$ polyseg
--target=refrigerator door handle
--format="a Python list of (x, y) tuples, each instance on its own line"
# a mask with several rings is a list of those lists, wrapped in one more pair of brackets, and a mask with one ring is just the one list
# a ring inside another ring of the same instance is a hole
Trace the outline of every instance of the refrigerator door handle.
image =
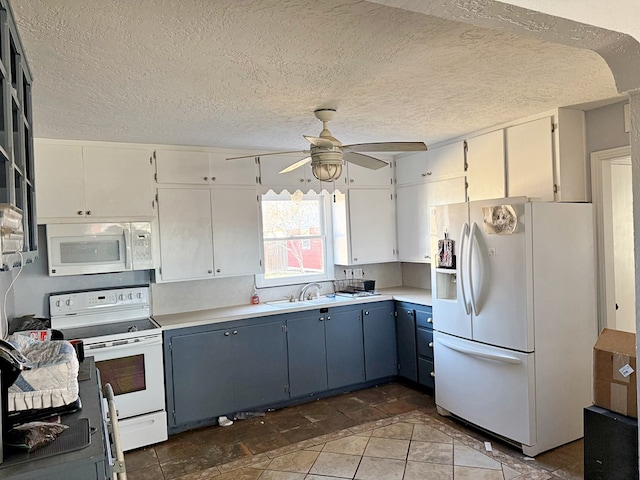
[(465, 310), (467, 315), (471, 315), (471, 308), (469, 303), (466, 297), (465, 278), (464, 257), (465, 259), (465, 240), (469, 240), (469, 225), (465, 222), (462, 227), (460, 236), (461, 240), (460, 247), (460, 271), (459, 277), (461, 292), (462, 299)]
[(523, 364), (522, 360), (516, 357), (504, 354), (491, 353), (458, 345), (446, 341), (438, 338), (437, 342), (445, 347), (458, 352), (464, 354), (486, 359), (512, 364)]
[(475, 294), (473, 283), (472, 266), (472, 262), (474, 247), (473, 241), (475, 237), (478, 228), (475, 222), (471, 227), (471, 231), (469, 235), (469, 240), (467, 264), (467, 272), (469, 287), (469, 294), (474, 315), (477, 316), (478, 314), (478, 309)]

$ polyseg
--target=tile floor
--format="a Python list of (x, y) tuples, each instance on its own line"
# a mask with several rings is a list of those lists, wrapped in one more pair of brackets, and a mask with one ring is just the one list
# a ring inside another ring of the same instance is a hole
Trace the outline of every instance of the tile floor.
[[(128, 480), (162, 479), (167, 480), (326, 480), (345, 479), (368, 480), (517, 480), (559, 479), (570, 480), (583, 478), (583, 444), (580, 440), (540, 455), (533, 460), (528, 459), (518, 450), (452, 419), (436, 414), (433, 396), (400, 383), (393, 383), (282, 409), (254, 419), (236, 421), (231, 427), (206, 427), (171, 436), (167, 442), (125, 453)], [(491, 441), (493, 452), (486, 452), (484, 441)]]

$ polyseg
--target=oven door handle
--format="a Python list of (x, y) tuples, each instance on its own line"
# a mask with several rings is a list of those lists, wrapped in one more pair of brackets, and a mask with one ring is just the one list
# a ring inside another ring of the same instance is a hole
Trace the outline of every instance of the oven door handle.
[(162, 336), (152, 336), (150, 337), (144, 337), (139, 339), (139, 341), (127, 341), (127, 343), (117, 344), (117, 340), (109, 346), (102, 343), (92, 344), (87, 344), (85, 340), (84, 348), (86, 352), (88, 351), (98, 353), (108, 353), (113, 351), (126, 349), (129, 348), (136, 348), (157, 345), (162, 345)]
[(132, 258), (131, 243), (132, 239), (131, 235), (132, 235), (131, 229), (129, 225), (123, 227), (124, 241), (125, 253), (125, 270), (128, 271), (132, 270)]

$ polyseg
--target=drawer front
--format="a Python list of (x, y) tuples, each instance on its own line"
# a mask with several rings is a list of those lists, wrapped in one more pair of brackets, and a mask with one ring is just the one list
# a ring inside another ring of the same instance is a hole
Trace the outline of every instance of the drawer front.
[(418, 358), (418, 377), (419, 384), (432, 388), (434, 388), (435, 384), (435, 378), (431, 375), (434, 370), (434, 364), (432, 360), (423, 358)]
[(431, 307), (426, 307), (422, 310), (415, 310), (416, 316), (416, 320), (417, 326), (431, 329), (433, 328), (433, 324), (432, 311)]
[(417, 351), (418, 355), (428, 357), (433, 360), (433, 331), (428, 329), (422, 328), (417, 328)]

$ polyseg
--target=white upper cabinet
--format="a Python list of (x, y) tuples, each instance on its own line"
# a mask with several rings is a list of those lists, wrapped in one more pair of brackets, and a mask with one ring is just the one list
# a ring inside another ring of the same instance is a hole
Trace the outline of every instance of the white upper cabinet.
[(38, 223), (43, 223), (47, 218), (84, 216), (85, 210), (84, 185), (84, 173), (82, 157), (82, 147), (78, 145), (49, 145), (35, 140), (35, 149), (36, 185), (37, 195), (36, 199)]
[(393, 158), (377, 155), (375, 157), (390, 164), (377, 170), (370, 169), (347, 162), (343, 168), (343, 173), (340, 179), (346, 186), (351, 187), (371, 186), (376, 187), (389, 187), (392, 183), (393, 174), (392, 170)]
[(395, 209), (390, 188), (365, 188), (361, 189), (350, 189), (344, 194), (338, 191), (334, 192), (333, 211), (334, 257), (334, 263), (340, 265), (352, 265), (391, 262), (396, 260)]
[(543, 201), (580, 202), (588, 200), (587, 180), (584, 111), (561, 108), (548, 116), (521, 124), (506, 128), (506, 149), (507, 193), (509, 197), (524, 196)]
[(505, 184), (505, 163), (504, 140), (504, 130), (500, 129), (489, 133), (473, 137), (467, 140), (466, 162), (467, 166), (466, 174), (467, 178), (467, 196), (469, 201), (506, 197)]
[(254, 274), (262, 272), (261, 240), (258, 197), (254, 187), (238, 187), (208, 188), (194, 187), (164, 188), (158, 188), (161, 266), (157, 280), (161, 282), (167, 282), (229, 276)]
[(427, 150), (427, 169), (426, 174), (427, 180), (438, 178), (459, 176), (464, 175), (465, 153), (464, 141), (458, 141), (453, 143), (439, 147)]
[(424, 151), (401, 155), (396, 157), (396, 169), (395, 176), (397, 185), (401, 185), (421, 182), (464, 175), (465, 156), (464, 141), (458, 141), (454, 143), (434, 148)]
[(194, 150), (176, 150), (160, 148), (155, 151), (156, 161), (156, 179), (158, 183), (165, 184), (224, 185), (255, 185), (257, 180), (257, 169), (255, 157), (232, 160), (225, 160), (233, 156), (243, 156), (246, 152), (223, 153)]
[[(277, 190), (284, 188), (290, 191), (294, 191), (298, 189), (304, 191), (313, 190), (319, 193), (321, 186), (321, 182), (314, 177), (311, 169), (310, 162), (289, 172), (280, 174), (279, 172), (283, 170), (306, 157), (304, 153), (298, 154), (270, 155), (259, 157), (260, 183), (263, 187), (273, 187)], [(324, 185), (330, 185), (328, 182)]]
[(160, 235), (160, 254), (161, 266), (158, 280), (166, 282), (172, 281), (213, 278), (212, 218), (209, 189), (167, 188), (158, 188), (158, 215)]
[(396, 187), (397, 230), (398, 260), (406, 262), (419, 263), (431, 263), (430, 231), (430, 207), (438, 205), (466, 202), (466, 186), (465, 177), (454, 177), (441, 179), (426, 183), (402, 186)]
[(98, 146), (77, 143), (49, 142), (43, 140), (35, 142), (36, 173), (38, 193), (37, 200), (38, 222), (43, 223), (71, 221), (90, 221), (94, 219), (150, 219), (155, 215), (152, 152), (149, 148)]
[(427, 151), (421, 151), (401, 155), (397, 157), (395, 161), (396, 165), (395, 172), (396, 185), (402, 185), (427, 181)]

